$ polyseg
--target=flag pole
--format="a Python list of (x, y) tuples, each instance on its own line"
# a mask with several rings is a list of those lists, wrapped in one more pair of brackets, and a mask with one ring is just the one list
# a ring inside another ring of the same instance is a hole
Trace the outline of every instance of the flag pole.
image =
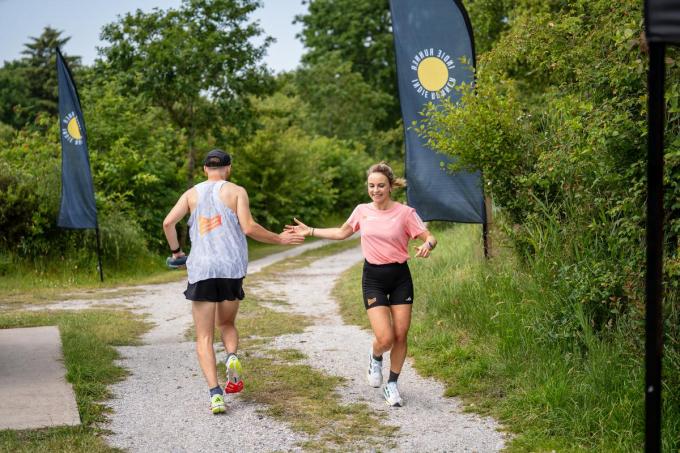
[(100, 281), (103, 282), (104, 280), (103, 274), (103, 270), (101, 256), (101, 250), (100, 231), (97, 223), (97, 225), (95, 230), (96, 232), (97, 248), (98, 266), (100, 278)]
[(646, 324), (645, 361), (646, 365), (645, 420), (645, 452), (656, 453), (661, 451), (662, 398), (661, 391), (663, 344), (663, 319), (662, 315), (663, 293), (663, 228), (664, 208), (663, 204), (664, 130), (664, 111), (665, 43), (650, 42), (649, 47), (648, 98), (648, 147), (647, 184), (646, 275)]

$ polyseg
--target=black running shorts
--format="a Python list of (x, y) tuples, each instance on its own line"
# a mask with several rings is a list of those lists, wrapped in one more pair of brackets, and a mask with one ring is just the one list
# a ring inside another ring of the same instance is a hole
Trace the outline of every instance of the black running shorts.
[(363, 299), (366, 310), (378, 306), (387, 306), (403, 304), (412, 304), (414, 295), (413, 284), (409, 268), (406, 262), (402, 263), (393, 263), (381, 265), (374, 265), (365, 260), (363, 270), (362, 281)]
[(242, 287), (243, 278), (234, 279), (228, 278), (209, 278), (211, 279), (202, 280), (192, 284), (188, 284), (187, 289), (184, 293), (186, 299), (194, 301), (200, 301), (221, 302), (227, 300), (231, 301), (236, 300), (242, 300), (246, 297)]

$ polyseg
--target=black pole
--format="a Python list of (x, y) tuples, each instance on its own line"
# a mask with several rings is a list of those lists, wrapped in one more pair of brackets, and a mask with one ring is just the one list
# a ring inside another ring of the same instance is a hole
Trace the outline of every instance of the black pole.
[(97, 225), (96, 229), (97, 251), (98, 261), (98, 265), (100, 277), (100, 281), (103, 282), (104, 280), (103, 274), (103, 270), (101, 258), (101, 248), (100, 233), (98, 225)]
[(645, 410), (645, 451), (649, 453), (661, 452), (661, 380), (663, 345), (663, 330), (662, 315), (663, 293), (662, 281), (663, 265), (663, 220), (664, 216), (663, 197), (663, 146), (665, 107), (664, 99), (665, 53), (665, 44), (651, 42), (649, 46), (650, 59), (648, 77), (648, 124), (647, 211), (646, 251), (647, 255), (646, 294), (646, 377)]
[(483, 234), (484, 255), (484, 256), (487, 260), (489, 257), (488, 236), (488, 224), (486, 221), (482, 224)]

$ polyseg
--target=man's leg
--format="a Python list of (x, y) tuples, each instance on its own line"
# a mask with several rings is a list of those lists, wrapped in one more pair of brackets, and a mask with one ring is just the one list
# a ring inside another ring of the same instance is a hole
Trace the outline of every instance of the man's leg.
[(200, 366), (202, 370), (209, 387), (211, 389), (218, 386), (215, 355), (213, 346), (215, 317), (215, 303), (212, 302), (192, 301), (192, 312), (196, 333), (196, 350)]
[(238, 332), (235, 326), (235, 319), (238, 311), (240, 300), (234, 300), (232, 301), (226, 300), (216, 305), (217, 314), (216, 323), (221, 332), (222, 338), (227, 355), (226, 366), (227, 382), (225, 389), (225, 393), (237, 393), (243, 390), (242, 371), (241, 365), (236, 354), (238, 346)]
[(240, 301), (238, 300), (230, 301), (226, 300), (216, 304), (216, 325), (220, 330), (226, 353), (236, 353), (237, 351), (239, 339), (238, 332), (235, 326), (235, 320), (239, 307)]

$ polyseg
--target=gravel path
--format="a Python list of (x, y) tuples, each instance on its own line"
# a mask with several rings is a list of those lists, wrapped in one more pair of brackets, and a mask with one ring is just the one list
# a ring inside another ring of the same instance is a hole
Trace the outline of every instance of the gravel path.
[[(400, 388), (405, 404), (402, 408), (392, 408), (386, 405), (380, 390), (368, 386), (366, 382), (367, 355), (372, 336), (368, 331), (343, 323), (335, 303), (329, 296), (339, 274), (362, 259), (359, 248), (314, 261), (309, 267), (281, 274), (277, 281), (270, 283), (266, 289), (291, 304), (271, 306), (276, 309), (288, 310), (315, 317), (316, 322), (302, 333), (282, 336), (275, 339), (273, 345), (279, 349), (296, 348), (308, 356), (306, 363), (329, 374), (343, 377), (347, 380), (340, 393), (346, 403), (365, 402), (375, 411), (386, 412), (386, 424), (400, 427), (394, 451), (412, 452), (416, 451), (439, 452), (490, 452), (502, 450), (504, 443), (504, 435), (498, 431), (499, 425), (492, 419), (462, 413), (458, 399), (444, 397), (444, 386), (435, 380), (418, 376), (408, 359), (400, 375)], [(389, 353), (384, 360), (385, 366), (384, 375), (389, 374)]]
[[(111, 387), (114, 397), (106, 403), (111, 407), (108, 444), (134, 452), (167, 452), (238, 451), (247, 452), (300, 451), (299, 444), (307, 439), (304, 434), (294, 432), (285, 424), (260, 414), (262, 407), (233, 396), (227, 396), (227, 417), (216, 417), (209, 412), (206, 386), (195, 356), (194, 344), (184, 340), (184, 333), (192, 323), (190, 306), (182, 295), (186, 282), (135, 287), (135, 294), (104, 301), (72, 300), (50, 305), (49, 309), (78, 309), (115, 304), (146, 314), (155, 325), (143, 338), (144, 346), (118, 348), (122, 358), (118, 363), (131, 372), (127, 379)], [(370, 388), (365, 381), (366, 356), (371, 339), (370, 333), (357, 327), (343, 324), (330, 293), (340, 273), (361, 260), (360, 250), (356, 248), (315, 261), (306, 267), (274, 276), (257, 286), (249, 287), (246, 279), (246, 292), (288, 301), (290, 304), (272, 304), (271, 308), (304, 314), (313, 318), (314, 324), (301, 333), (274, 338), (273, 347), (298, 349), (307, 355), (308, 364), (329, 374), (345, 377), (348, 383), (338, 390), (346, 403), (364, 402), (376, 411), (386, 414), (386, 424), (400, 427), (393, 451), (464, 452), (492, 452), (504, 448), (504, 436), (494, 420), (463, 413), (457, 399), (443, 397), (444, 387), (437, 381), (420, 377), (407, 360), (400, 378), (400, 386), (406, 407), (392, 409), (385, 404), (379, 389)], [(249, 275), (272, 263), (323, 245), (326, 241), (317, 241), (250, 263)], [(385, 446), (375, 445), (376, 450), (385, 451)]]

